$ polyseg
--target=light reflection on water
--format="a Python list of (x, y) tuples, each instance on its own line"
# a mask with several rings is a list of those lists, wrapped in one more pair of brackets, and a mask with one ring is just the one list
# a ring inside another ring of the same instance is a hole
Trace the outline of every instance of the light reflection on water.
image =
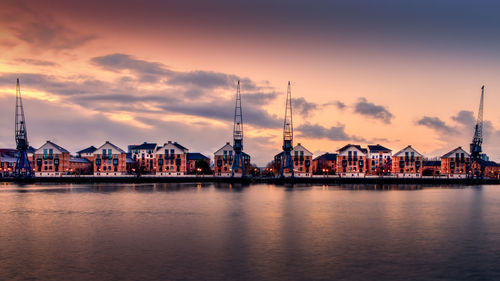
[(341, 185), (313, 185), (277, 186), (272, 185), (184, 184), (163, 183), (158, 184), (31, 185), (19, 186), (12, 184), (0, 184), (0, 279), (113, 280), (370, 280), (447, 280), (500, 279), (500, 186), (451, 186), (443, 187), (412, 185)]

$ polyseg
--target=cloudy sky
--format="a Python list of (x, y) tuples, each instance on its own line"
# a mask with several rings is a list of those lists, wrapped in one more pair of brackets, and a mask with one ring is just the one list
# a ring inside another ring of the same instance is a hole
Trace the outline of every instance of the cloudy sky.
[(500, 105), (500, 22), (498, 1), (421, 0), (417, 1), (384, 0), (302, 1), (257, 0), (253, 1), (222, 0), (146, 1), (17, 1), (3, 0), (0, 4), (0, 147), (14, 147), (15, 79), (20, 78), (24, 99), (30, 144), (38, 148), (47, 140), (51, 140), (73, 152), (91, 145), (99, 145), (108, 140), (122, 147), (147, 141), (161, 143), (171, 140), (181, 143), (192, 151), (211, 155), (227, 141), (231, 141), (236, 82), (241, 79), (245, 139), (244, 148), (258, 165), (265, 165), (281, 148), (282, 128), (287, 81), (291, 80), (294, 102), (294, 143), (301, 143), (314, 153), (333, 152), (346, 143), (370, 144), (380, 143), (396, 151), (409, 144), (430, 157), (442, 154), (458, 146), (469, 147), (482, 84), (486, 85), (485, 106), (485, 150), (493, 160), (500, 161), (500, 113), (496, 110)]

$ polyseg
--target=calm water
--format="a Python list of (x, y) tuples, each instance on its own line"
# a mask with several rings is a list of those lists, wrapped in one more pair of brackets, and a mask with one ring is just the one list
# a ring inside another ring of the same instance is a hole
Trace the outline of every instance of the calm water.
[(290, 188), (268, 185), (236, 186), (204, 184), (164, 184), (34, 185), (20, 187), (12, 184), (0, 184), (0, 280), (154, 280), (158, 279), (169, 280), (500, 280), (500, 186), (452, 187), (379, 187), (358, 185), (350, 186), (311, 186), (301, 185)]

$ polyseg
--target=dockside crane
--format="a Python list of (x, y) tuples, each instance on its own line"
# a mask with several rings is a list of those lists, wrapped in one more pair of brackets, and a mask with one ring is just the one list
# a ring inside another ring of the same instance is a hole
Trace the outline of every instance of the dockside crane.
[(290, 80), (288, 83), (286, 103), (284, 124), (283, 129), (283, 149), (281, 161), (281, 177), (284, 177), (285, 173), (285, 169), (287, 169), (291, 172), (291, 176), (294, 177), (294, 173), (293, 160), (291, 154), (292, 149), (293, 151), (293, 129), (292, 110), (291, 87)]
[(237, 88), (235, 109), (233, 131), (233, 145), (234, 155), (231, 172), (231, 176), (234, 177), (235, 172), (241, 169), (242, 177), (244, 177), (245, 173), (245, 169), (243, 151), (243, 123), (241, 102), (240, 81), (238, 81)]
[(29, 146), (24, 112), (21, 94), (19, 78), (18, 77), (16, 88), (16, 101), (15, 124), (15, 135), (16, 141), (17, 157), (15, 169), (14, 176), (19, 178), (26, 177), (31, 177), (33, 173), (27, 153)]
[(474, 133), (473, 139), (470, 145), (471, 163), (471, 177), (482, 177), (481, 157), (483, 137), (483, 116), (484, 94), (484, 84), (481, 88), (481, 92), (480, 103)]

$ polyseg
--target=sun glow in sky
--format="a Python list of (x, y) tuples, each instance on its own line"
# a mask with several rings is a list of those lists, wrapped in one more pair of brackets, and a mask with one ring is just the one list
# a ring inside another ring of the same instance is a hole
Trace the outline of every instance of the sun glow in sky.
[(485, 108), (485, 152), (495, 161), (500, 160), (500, 117), (496, 109), (500, 104), (500, 68), (499, 41), (500, 20), (496, 14), (500, 5), (492, 1), (403, 1), (382, 0), (378, 1), (291, 1), (283, 6), (281, 1), (105, 1), (7, 1), (0, 3), (0, 147), (14, 147), (13, 123), (15, 79), (20, 77), (31, 146), (38, 147), (46, 140), (52, 140), (73, 152), (91, 145), (97, 146), (108, 140), (123, 148), (135, 143), (176, 141), (196, 152), (210, 156), (227, 141), (231, 141), (236, 83), (241, 80), (245, 137), (244, 148), (258, 165), (265, 165), (281, 149), (283, 116), (287, 81), (292, 81), (292, 96), (294, 100), (294, 143), (300, 142), (317, 156), (324, 152), (333, 152), (347, 143), (368, 144), (379, 143), (396, 151), (409, 144), (428, 157), (438, 156), (458, 146), (467, 148), (472, 138), (474, 121), (478, 106), (481, 86), (486, 85)]

